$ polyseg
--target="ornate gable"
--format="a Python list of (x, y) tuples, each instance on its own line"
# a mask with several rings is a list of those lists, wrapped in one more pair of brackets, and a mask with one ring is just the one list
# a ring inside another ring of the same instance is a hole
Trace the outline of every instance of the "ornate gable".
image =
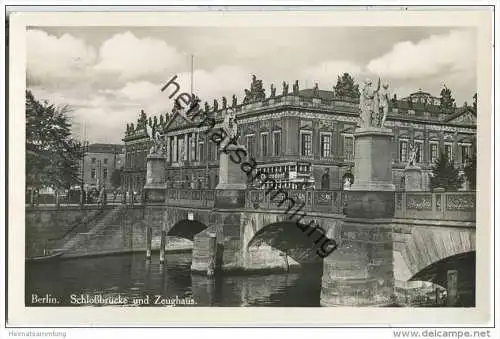
[(165, 130), (176, 129), (183, 127), (187, 127), (193, 124), (189, 123), (186, 119), (178, 113), (175, 113), (174, 115), (167, 124)]
[(452, 124), (467, 125), (471, 125), (475, 126), (477, 122), (476, 112), (471, 108), (467, 107), (467, 108), (461, 111), (454, 114), (447, 119), (446, 118), (446, 122)]

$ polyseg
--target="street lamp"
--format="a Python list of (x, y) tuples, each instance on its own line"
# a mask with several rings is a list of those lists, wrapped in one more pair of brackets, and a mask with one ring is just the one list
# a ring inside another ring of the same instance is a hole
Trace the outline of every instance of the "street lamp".
[(82, 156), (81, 175), (81, 188), (80, 186), (81, 191), (80, 204), (83, 209), (84, 203), (85, 205), (84, 196), (84, 162), (85, 156), (88, 151), (88, 147), (89, 143), (88, 141), (83, 141), (81, 146), (82, 150)]

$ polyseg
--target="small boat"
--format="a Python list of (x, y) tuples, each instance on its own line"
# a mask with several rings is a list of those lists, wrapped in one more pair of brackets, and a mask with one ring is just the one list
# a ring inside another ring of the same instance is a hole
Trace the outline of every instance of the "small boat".
[(55, 260), (62, 256), (63, 254), (63, 252), (54, 252), (46, 255), (29, 258), (27, 258), (26, 257), (25, 262), (41, 262), (46, 261)]

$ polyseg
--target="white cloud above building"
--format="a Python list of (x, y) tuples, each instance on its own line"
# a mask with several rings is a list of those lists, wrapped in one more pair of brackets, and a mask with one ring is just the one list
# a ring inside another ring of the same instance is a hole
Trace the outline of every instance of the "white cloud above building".
[(161, 92), (161, 88), (175, 74), (182, 92), (191, 92), (191, 55), (194, 55), (193, 91), (203, 100), (211, 104), (215, 98), (220, 102), (223, 95), (230, 104), (233, 93), (242, 101), (245, 88), (249, 88), (252, 73), (263, 80), (267, 96), (272, 83), (280, 94), (282, 81), (292, 82), (299, 79), (300, 87), (312, 88), (317, 81), (320, 89), (331, 90), (340, 74), (347, 72), (353, 75), (359, 84), (367, 76), (374, 77), (379, 76), (389, 83), (392, 91), (401, 97), (421, 88), (437, 96), (444, 83), (451, 89), (459, 104), (470, 100), (476, 91), (476, 64), (475, 31), (470, 29), (442, 28), (344, 28), (340, 27), (288, 28), (230, 28), (180, 27), (159, 29), (133, 28), (33, 28), (28, 31), (27, 84), (37, 98), (73, 107), (72, 118), (75, 133), (80, 135), (85, 124), (88, 138), (93, 142), (119, 143), (123, 136), (126, 123), (135, 122), (142, 108), (149, 114), (171, 112), (173, 102), (168, 91)]

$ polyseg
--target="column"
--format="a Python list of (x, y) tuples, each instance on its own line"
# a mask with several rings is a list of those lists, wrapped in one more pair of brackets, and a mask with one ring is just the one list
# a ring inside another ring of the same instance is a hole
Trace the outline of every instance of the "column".
[(178, 152), (178, 145), (177, 136), (173, 136), (173, 141), (172, 158), (172, 163), (173, 163), (177, 162)]
[(428, 165), (430, 161), (430, 150), (429, 135), (429, 131), (425, 125), (424, 135), (423, 154), (423, 161), (425, 165)]
[(314, 159), (319, 159), (320, 157), (320, 136), (318, 122), (315, 118), (312, 122), (312, 147), (313, 155)]

